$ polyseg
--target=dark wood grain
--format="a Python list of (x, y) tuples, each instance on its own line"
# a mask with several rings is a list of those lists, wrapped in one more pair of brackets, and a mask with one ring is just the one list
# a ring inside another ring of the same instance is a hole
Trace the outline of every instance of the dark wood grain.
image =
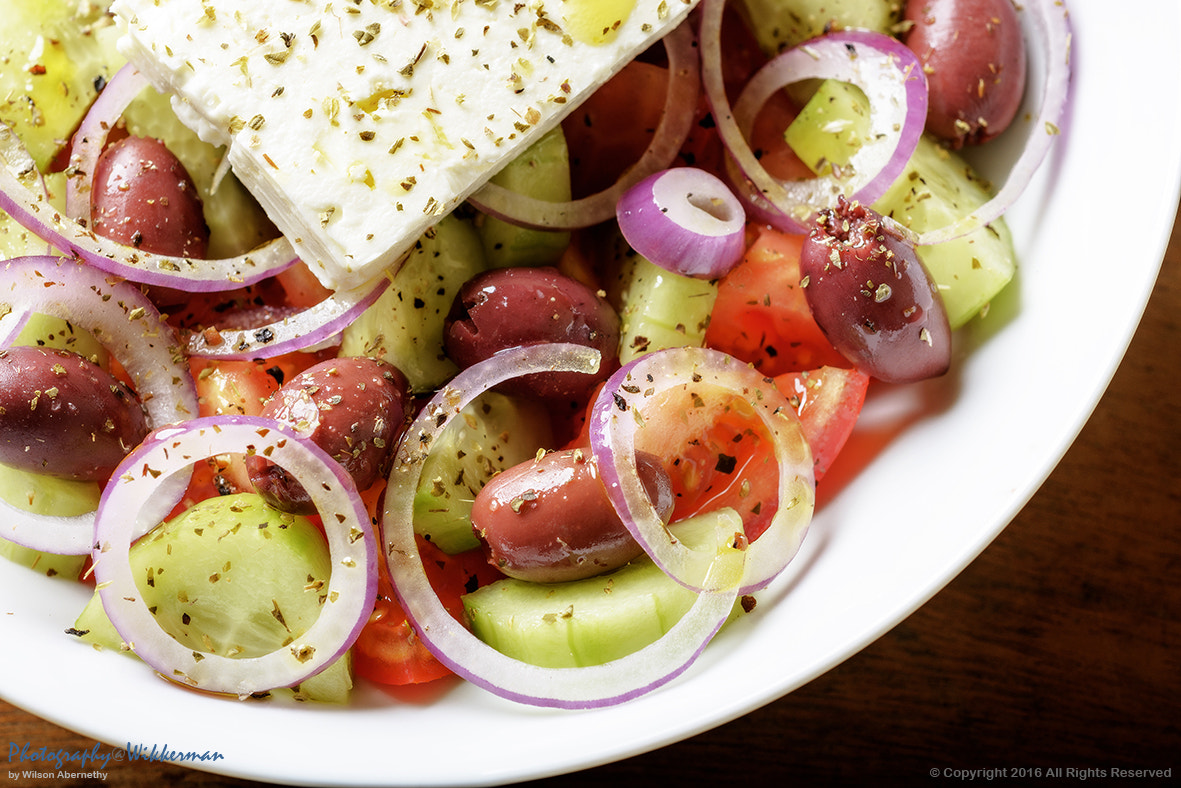
[[(1008, 769), (1009, 782), (1032, 784), (1038, 780), (1014, 780), (1016, 768), (1064, 769), (1057, 782), (1079, 783), (1065, 769), (1168, 768), (1181, 775), (1181, 564), (1181, 226), (1179, 220), (1145, 316), (1108, 391), (1074, 445), (1034, 498), (986, 551), (934, 599), (869, 647), (804, 687), (732, 723), (661, 750), (577, 774), (535, 782), (536, 786), (582, 786), (659, 777), (670, 784), (707, 785), (742, 778), (752, 784), (916, 784), (945, 769)], [(247, 786), (252, 784), (164, 765), (136, 763), (112, 766), (103, 785)], [(95, 743), (0, 702), (0, 746), (22, 741), (80, 750)]]

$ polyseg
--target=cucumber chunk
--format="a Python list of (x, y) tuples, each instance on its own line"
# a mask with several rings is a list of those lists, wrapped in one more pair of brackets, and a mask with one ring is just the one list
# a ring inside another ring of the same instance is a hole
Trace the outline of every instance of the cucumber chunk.
[(806, 40), (830, 31), (850, 28), (871, 30), (888, 34), (900, 20), (902, 5), (898, 0), (745, 0), (748, 18), (759, 21), (750, 27), (764, 53), (771, 55), (792, 47)]
[[(309, 628), (319, 615), (331, 569), (328, 547), (322, 535), (309, 519), (273, 510), (255, 493), (243, 493), (203, 501), (153, 530), (131, 547), (130, 560), (140, 593), (162, 629), (183, 644), (199, 651), (241, 658), (258, 657), (287, 645)], [(123, 649), (122, 640), (104, 613), (97, 591), (74, 624), (83, 640), (106, 648)], [(339, 700), (344, 686), (352, 680), (331, 675), (302, 688), (307, 697), (320, 690), (327, 700)]]
[(67, 320), (53, 316), (36, 313), (31, 315), (22, 329), (12, 343), (15, 346), (39, 347), (71, 351), (105, 368), (109, 367), (109, 351), (88, 331), (78, 328)]
[[(689, 610), (696, 598), (695, 593), (670, 578), (646, 556), (615, 571), (591, 578), (563, 583), (543, 584), (511, 579), (498, 580), (463, 597), (465, 613), (475, 635), (501, 653), (525, 662), (549, 668), (593, 666), (621, 658), (658, 640)], [(734, 530), (741, 530), (741, 517), (729, 508), (678, 524), (678, 529), (691, 529), (716, 522), (716, 518), (732, 518)]]
[[(924, 135), (903, 172), (871, 207), (919, 233), (950, 224), (984, 204), (991, 197), (989, 188), (962, 157), (940, 146), (934, 139)], [(940, 290), (952, 329), (963, 326), (994, 298), (1013, 278), (1016, 268), (1016, 254), (1007, 225), (1002, 218), (959, 239), (932, 246), (920, 246), (917, 253)], [(854, 86), (834, 80), (826, 80), (785, 132), (787, 141), (806, 164), (817, 172), (832, 163), (845, 164), (851, 154), (866, 108), (865, 95)]]
[(620, 362), (624, 364), (649, 352), (680, 346), (703, 346), (705, 334), (717, 295), (717, 282), (682, 275), (662, 269), (638, 254), (633, 254), (623, 262), (620, 296)]
[(868, 137), (870, 126), (870, 108), (868, 100), (860, 89), (853, 85), (833, 80), (824, 80), (785, 132), (785, 140), (804, 164), (817, 175), (830, 175), (846, 165)]
[[(568, 149), (560, 124), (544, 135), (489, 180), (510, 191), (553, 203), (571, 200), (571, 184)], [(487, 215), (478, 226), (489, 268), (556, 265), (570, 241), (570, 232), (528, 229)]]
[[(920, 233), (950, 224), (984, 204), (990, 197), (989, 189), (962, 157), (945, 149), (931, 138), (924, 135), (902, 175), (872, 207)], [(958, 239), (935, 245), (917, 247), (917, 253), (941, 292), (952, 330), (959, 328), (978, 314), (1014, 277), (1017, 265), (1016, 253), (1008, 226), (1003, 219), (999, 219)]]
[(444, 351), (443, 326), (455, 295), (464, 282), (486, 268), (483, 247), (478, 234), (468, 221), (449, 215), (422, 237), (385, 292), (353, 323), (343, 330), (340, 354), (347, 356), (368, 356), (385, 360), (402, 370), (414, 392), (432, 391), (459, 371)]
[(414, 500), (414, 530), (446, 553), (455, 554), (482, 546), (472, 529), (471, 512), (475, 496), (495, 474), (534, 457), (539, 449), (552, 446), (553, 438), (549, 420), (536, 418), (536, 404), (489, 390), (468, 405), (437, 439), (423, 467), (421, 479)]

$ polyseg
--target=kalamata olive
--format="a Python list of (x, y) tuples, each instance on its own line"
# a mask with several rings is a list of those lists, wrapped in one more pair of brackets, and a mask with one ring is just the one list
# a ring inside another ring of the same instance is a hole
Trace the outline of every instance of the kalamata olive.
[(0, 351), (0, 462), (34, 472), (77, 480), (106, 481), (126, 454), (143, 440), (149, 429), (146, 412), (133, 390), (96, 364), (71, 351), (16, 346)]
[(598, 349), (604, 356), (597, 374), (562, 373), (526, 376), (509, 381), (500, 387), (504, 392), (553, 400), (579, 400), (612, 372), (611, 362), (618, 357), (619, 317), (606, 301), (587, 286), (551, 268), (508, 268), (486, 271), (472, 278), (460, 288), (444, 325), (445, 352), (462, 368), (489, 358), (497, 352), (508, 348), (547, 342), (575, 343)]
[(199, 258), (207, 256), (210, 232), (204, 218), (202, 201), (185, 167), (162, 142), (154, 138), (130, 136), (111, 143), (99, 157), (94, 175), (91, 202), (92, 229), (97, 234), (152, 253)]
[(1012, 0), (908, 0), (904, 18), (913, 23), (905, 38), (906, 45), (920, 58), (928, 81), (929, 96), (927, 130), (949, 142), (953, 147), (984, 142), (997, 136), (1007, 128), (1017, 113), (1025, 90), (1026, 70), (1025, 44)]
[[(560, 582), (592, 576), (622, 566), (643, 552), (612, 507), (592, 456), (583, 449), (553, 452), (510, 468), (493, 477), (478, 493), (471, 514), (474, 531), (486, 545), (489, 562), (511, 577), (538, 582)], [(674, 501), (669, 476), (656, 456), (639, 451), (636, 462), (643, 485), (663, 521), (671, 517)]]
[(944, 374), (950, 365), (951, 332), (942, 299), (911, 244), (883, 224), (881, 215), (858, 203), (851, 203), (841, 198), (837, 208), (822, 211), (801, 252), (801, 283), (812, 314), (833, 345), (861, 370), (883, 381), (908, 382)]
[[(287, 423), (309, 438), (341, 464), (360, 490), (367, 489), (387, 473), (398, 441), (404, 432), (412, 404), (406, 378), (400, 371), (386, 362), (364, 357), (342, 357), (321, 362), (298, 374), (279, 388), (263, 407), (261, 415)], [(315, 510), (307, 491), (284, 469), (255, 454), (245, 459), (250, 478), (258, 493), (276, 507), (296, 514), (311, 514)]]

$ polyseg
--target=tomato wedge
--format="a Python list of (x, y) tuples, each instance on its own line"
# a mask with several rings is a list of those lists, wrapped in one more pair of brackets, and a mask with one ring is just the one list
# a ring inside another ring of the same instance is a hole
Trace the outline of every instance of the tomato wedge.
[(851, 434), (864, 404), (870, 376), (858, 370), (833, 367), (823, 367), (816, 370), (781, 375), (774, 378), (775, 385), (797, 409), (805, 435), (813, 454), (815, 478), (819, 481), (829, 469)]
[(799, 262), (804, 236), (787, 234), (769, 227), (759, 227), (755, 238), (742, 261), (720, 281), (717, 298), (705, 339), (707, 346), (724, 351), (752, 364), (764, 374), (771, 376), (823, 367), (848, 367), (853, 366), (832, 345), (813, 318), (801, 287)]
[[(439, 662), (419, 638), (396, 599), (383, 564), (380, 571), (378, 593), (374, 610), (352, 649), (354, 675), (382, 684), (399, 686), (425, 683), (451, 675), (451, 671)], [(458, 620), (463, 621), (462, 595), (503, 576), (488, 564), (482, 550), (478, 549), (454, 555), (448, 555), (420, 537), (418, 546), (427, 575), (445, 608)]]

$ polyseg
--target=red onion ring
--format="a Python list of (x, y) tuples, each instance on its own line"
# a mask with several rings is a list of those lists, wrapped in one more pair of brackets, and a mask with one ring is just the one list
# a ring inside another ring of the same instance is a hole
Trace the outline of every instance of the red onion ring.
[(413, 535), (413, 499), (424, 461), (438, 435), (472, 399), (503, 380), (530, 373), (568, 371), (593, 372), (601, 361), (597, 352), (582, 345), (546, 344), (509, 349), (482, 363), (467, 368), (433, 398), (407, 432), (391, 472), (383, 516), (388, 566), (397, 598), (421, 638), (440, 661), (457, 674), (495, 694), (524, 704), (565, 708), (590, 708), (622, 703), (646, 693), (672, 680), (690, 666), (732, 611), (745, 555), (719, 539), (716, 560), (709, 563), (710, 576), (698, 583), (714, 589), (700, 594), (691, 609), (665, 636), (641, 650), (607, 664), (580, 668), (543, 668), (513, 659), (485, 644), (448, 614), (429, 585)]
[[(726, 94), (721, 65), (721, 29), (725, 0), (704, 0), (701, 27), (703, 85), (721, 138), (742, 175), (735, 178), (738, 193), (761, 211), (781, 212), (792, 232), (802, 232), (815, 211), (834, 206), (839, 195), (869, 203), (877, 199), (901, 173), (921, 136), (927, 113), (926, 79), (916, 55), (894, 38), (870, 31), (844, 31), (808, 41), (772, 59), (757, 72), (732, 108)], [(782, 181), (769, 174), (751, 149), (746, 137), (760, 108), (774, 92), (787, 84), (807, 78), (832, 78), (857, 85), (868, 95), (872, 108), (868, 140), (850, 160), (851, 179), (839, 179), (829, 174), (801, 181)]]
[(211, 292), (229, 290), (256, 283), (290, 267), (297, 259), (289, 242), (283, 237), (276, 238), (242, 255), (216, 260), (198, 260), (149, 253), (98, 235), (57, 210), (43, 193), (39, 194), (26, 184), (27, 175), (37, 167), (28, 151), (11, 128), (0, 121), (0, 208), (28, 230), (49, 242), (52, 247), (110, 274), (144, 284), (198, 292)]
[(749, 403), (769, 432), (779, 469), (778, 490), (779, 506), (766, 531), (747, 547), (746, 573), (739, 592), (745, 594), (766, 586), (783, 570), (798, 551), (810, 523), (815, 503), (815, 485), (811, 452), (794, 408), (776, 387), (753, 368), (724, 353), (712, 349), (685, 347), (653, 352), (622, 366), (606, 383), (591, 412), (590, 443), (609, 496), (628, 529), (652, 559), (672, 578), (696, 591), (693, 578), (701, 576), (701, 563), (710, 559), (684, 545), (672, 535), (658, 515), (639, 478), (635, 460), (638, 433), (643, 427), (645, 402), (673, 390), (682, 389), (688, 394), (709, 401), (711, 397), (729, 395)]
[(956, 239), (987, 225), (1001, 217), (1027, 187), (1059, 135), (1069, 97), (1071, 78), (1071, 45), (1073, 33), (1068, 10), (1063, 0), (1030, 0), (1015, 7), (1019, 16), (1025, 15), (1037, 38), (1045, 68), (1042, 94), (1036, 117), (1030, 123), (1025, 145), (1002, 186), (989, 201), (968, 215), (946, 226), (918, 234), (902, 228), (915, 245), (932, 245)]
[(745, 213), (741, 203), (721, 180), (709, 172), (689, 167), (677, 167), (648, 176), (626, 192), (619, 201), (616, 212), (620, 230), (632, 249), (657, 266), (678, 274), (707, 279), (717, 279), (729, 272), (741, 259), (745, 251)]
[[(247, 696), (255, 692), (296, 685), (326, 668), (351, 647), (373, 609), (377, 587), (377, 545), (369, 517), (349, 475), (319, 447), (280, 422), (259, 417), (227, 416), (200, 418), (155, 432), (123, 462), (102, 494), (95, 526), (94, 573), (104, 609), (122, 638), (141, 659), (165, 677), (202, 690)], [(310, 493), (325, 526), (333, 568), (320, 615), (309, 629), (289, 644), (258, 658), (232, 658), (194, 650), (178, 642), (162, 629), (141, 599), (128, 558), (135, 524), (158, 523), (168, 511), (153, 499), (153, 492), (183, 468), (210, 456), (238, 452), (261, 452), (294, 475)]]
[[(198, 408), (196, 389), (185, 357), (173, 330), (166, 324), (152, 303), (133, 285), (112, 279), (102, 272), (74, 260), (50, 256), (18, 258), (0, 262), (0, 347), (8, 347), (33, 312), (59, 317), (91, 332), (126, 370), (147, 411), (149, 426), (158, 428), (197, 416)], [(0, 500), (0, 509), (8, 513), (8, 524), (2, 536), (27, 547), (56, 554), (83, 555), (92, 548), (94, 513), (70, 517), (30, 514)], [(178, 500), (188, 479), (171, 491), (173, 500)]]
[(692, 29), (689, 24), (681, 24), (662, 39), (669, 59), (669, 83), (661, 120), (648, 147), (637, 162), (612, 186), (593, 195), (570, 201), (551, 202), (512, 192), (490, 181), (468, 197), (468, 202), (485, 214), (519, 226), (535, 229), (568, 230), (584, 228), (609, 220), (614, 216), (616, 204), (625, 191), (646, 177), (669, 166), (675, 159), (692, 129), (694, 112), (700, 87), (700, 74)]
[(191, 356), (214, 358), (225, 360), (245, 360), (274, 357), (295, 351), (315, 348), (328, 344), (380, 297), (390, 282), (389, 276), (381, 276), (376, 281), (345, 291), (337, 291), (313, 306), (270, 323), (254, 327), (219, 330), (213, 328), (189, 334), (186, 352)]
[(83, 224), (88, 223), (90, 218), (93, 175), (97, 170), (97, 163), (111, 131), (135, 97), (149, 84), (145, 76), (131, 65), (125, 65), (115, 73), (98, 95), (72, 137), (69, 163), (67, 168), (66, 211), (68, 217)]

